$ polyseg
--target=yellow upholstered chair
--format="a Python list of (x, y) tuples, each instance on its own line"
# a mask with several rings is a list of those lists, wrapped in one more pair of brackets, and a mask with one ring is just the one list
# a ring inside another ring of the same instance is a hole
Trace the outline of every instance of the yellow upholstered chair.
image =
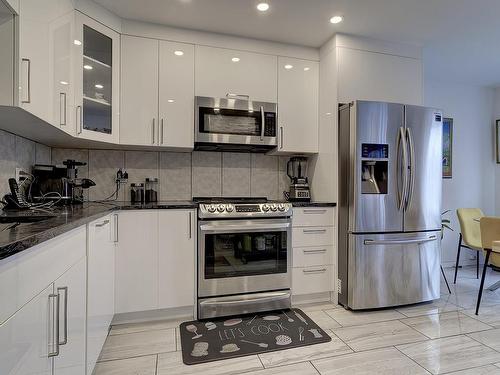
[(500, 264), (500, 250), (498, 242), (500, 239), (500, 217), (482, 217), (480, 220), (480, 228), (482, 247), (485, 253), (485, 259), (479, 291), (476, 309), (476, 314), (477, 316), (481, 300), (487, 267), (489, 263), (499, 266)]
[(456, 284), (457, 273), (459, 265), (460, 253), (462, 247), (470, 249), (478, 252), (476, 259), (476, 270), (477, 278), (479, 278), (479, 253), (482, 249), (481, 236), (479, 221), (480, 218), (484, 216), (483, 212), (477, 208), (457, 208), (457, 214), (460, 226), (460, 232), (456, 263), (454, 279), (454, 284)]

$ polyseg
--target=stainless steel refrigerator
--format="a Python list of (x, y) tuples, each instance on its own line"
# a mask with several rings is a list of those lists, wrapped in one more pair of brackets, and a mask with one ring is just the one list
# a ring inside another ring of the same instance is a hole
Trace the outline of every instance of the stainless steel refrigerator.
[(338, 290), (339, 304), (352, 309), (369, 309), (410, 304), (437, 299), (440, 295), (440, 251), (442, 160), (442, 114), (440, 110), (416, 106), (380, 102), (356, 101), (339, 109), (339, 197)]

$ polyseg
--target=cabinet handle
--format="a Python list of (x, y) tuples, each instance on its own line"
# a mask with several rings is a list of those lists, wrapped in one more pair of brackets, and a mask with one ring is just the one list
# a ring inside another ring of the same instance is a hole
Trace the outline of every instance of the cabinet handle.
[(322, 214), (327, 212), (327, 210), (325, 209), (304, 209), (303, 212), (305, 214)]
[(31, 63), (30, 59), (26, 58), (22, 58), (22, 62), (27, 62), (27, 98), (28, 99), (20, 101), (23, 103), (31, 103)]
[(106, 219), (108, 220), (105, 220), (101, 223), (94, 225), (97, 227), (102, 227), (108, 224), (109, 224), (110, 220)]
[[(52, 301), (53, 318), (49, 317), (49, 327), (52, 321), (52, 342), (53, 343), (49, 342), (49, 347), (54, 348), (53, 351), (48, 351), (48, 357), (54, 357), (59, 355), (59, 314), (60, 302), (58, 294), (51, 294), (48, 296), (49, 300), (49, 305)], [(50, 334), (49, 337), (50, 339)]]
[(307, 234), (320, 233), (325, 233), (326, 231), (326, 229), (303, 229), (303, 233)]
[(265, 116), (264, 107), (262, 106), (260, 106), (261, 122), (261, 129), (260, 140), (262, 141), (264, 140), (265, 124)]
[(78, 134), (81, 134), (83, 130), (83, 119), (82, 106), (77, 106), (76, 109), (76, 114), (78, 126)]
[(67, 102), (66, 93), (60, 93), (60, 126), (64, 126), (67, 125), (67, 112), (66, 108)]
[(155, 145), (155, 119), (154, 117), (152, 121), (151, 136), (151, 144)]
[(189, 237), (187, 238), (191, 239), (192, 237), (192, 212), (189, 212), (189, 218), (188, 222), (189, 230), (188, 229)]
[(311, 250), (303, 250), (304, 255), (305, 254), (309, 254), (324, 253), (328, 250), (326, 249), (315, 249)]
[(228, 98), (236, 99), (239, 98), (245, 98), (246, 100), (250, 100), (250, 96), (248, 95), (243, 94), (227, 93), (226, 96)]
[(306, 270), (304, 268), (303, 273), (308, 274), (319, 273), (323, 273), (327, 271), (327, 269), (326, 268), (321, 268), (323, 269)]
[(280, 147), (278, 148), (283, 149), (283, 137), (284, 129), (282, 125), (280, 128)]
[(115, 226), (114, 237), (114, 242), (117, 243), (119, 238), (118, 237), (118, 231), (119, 227), (118, 220), (118, 214), (114, 214), (114, 222)]
[(160, 143), (162, 146), (164, 142), (164, 120), (162, 117), (160, 125), (160, 133), (159, 137)]
[(58, 340), (59, 345), (63, 345), (67, 344), (68, 340), (68, 287), (57, 287), (57, 294), (60, 299), (59, 295), (60, 296), (59, 292), (62, 291), (64, 292), (64, 299), (63, 308), (64, 312), (63, 315), (64, 319), (63, 326), (64, 339), (60, 341)]

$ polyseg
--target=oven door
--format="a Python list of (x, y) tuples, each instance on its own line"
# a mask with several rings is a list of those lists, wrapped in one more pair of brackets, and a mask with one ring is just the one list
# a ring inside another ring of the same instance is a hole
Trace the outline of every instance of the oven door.
[(198, 144), (224, 144), (274, 147), (277, 145), (276, 126), (276, 119), (277, 105), (273, 103), (259, 102), (235, 99), (220, 99), (204, 97), (196, 97), (195, 130), (195, 142)]
[(252, 220), (227, 220), (199, 221), (198, 254), (198, 297), (206, 297), (289, 289), (291, 284), (291, 224), (289, 219), (256, 219)]

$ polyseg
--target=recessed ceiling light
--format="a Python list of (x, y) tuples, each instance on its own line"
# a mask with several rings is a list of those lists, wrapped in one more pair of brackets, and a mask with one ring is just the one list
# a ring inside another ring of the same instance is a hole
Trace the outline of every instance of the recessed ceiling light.
[(304, 69), (304, 71), (308, 71), (311, 69), (308, 67), (304, 67), (303, 71)]
[(174, 100), (172, 99), (168, 99), (167, 102), (170, 103), (174, 103)]
[(293, 65), (288, 64), (283, 67), (288, 70), (289, 70), (293, 68)]
[(94, 68), (90, 65), (84, 65), (83, 68), (87, 70), (91, 70)]
[(330, 112), (327, 112), (326, 115), (329, 116), (333, 113)]
[(83, 43), (79, 40), (75, 39), (74, 42), (75, 45), (80, 45)]
[(335, 24), (337, 24), (343, 21), (343, 16), (334, 16), (330, 18), (330, 23)]
[(269, 8), (269, 4), (264, 2), (257, 4), (257, 9), (262, 12), (267, 11)]
[(181, 56), (185, 53), (184, 52), (180, 50), (177, 50), (173, 53), (177, 56)]
[(96, 83), (95, 88), (99, 89), (103, 89), (103, 85), (99, 84), (97, 84)]
[(240, 60), (241, 59), (237, 57), (233, 57), (231, 60), (233, 61), (231, 62), (239, 62)]
[(64, 85), (68, 85), (68, 82), (64, 81), (60, 81), (60, 84)]

